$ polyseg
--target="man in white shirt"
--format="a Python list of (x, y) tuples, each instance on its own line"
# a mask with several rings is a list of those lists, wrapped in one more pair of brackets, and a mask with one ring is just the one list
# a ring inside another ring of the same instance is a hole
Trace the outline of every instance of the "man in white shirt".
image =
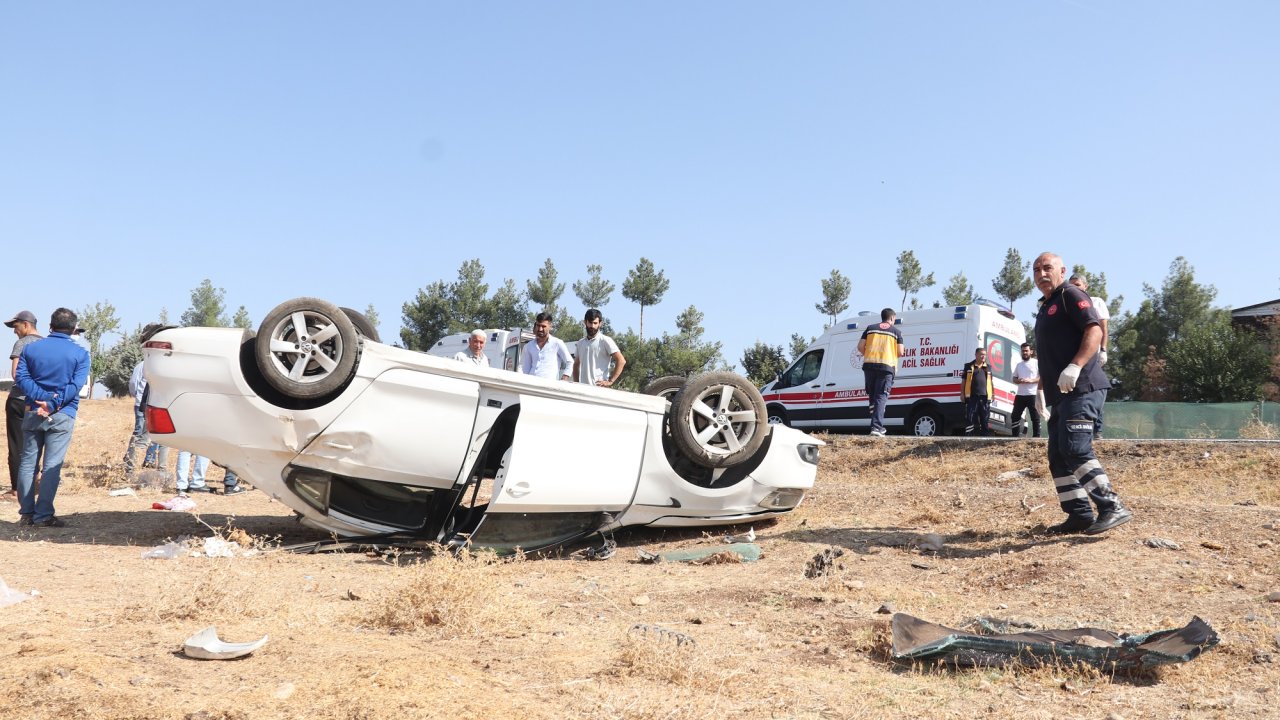
[(474, 329), (468, 339), (468, 349), (455, 354), (453, 359), (481, 367), (491, 367), (490, 361), (484, 350), (487, 338), (484, 330)]
[(536, 316), (534, 326), (534, 340), (525, 344), (521, 362), (521, 372), (551, 380), (561, 379), (570, 380), (569, 370), (572, 366), (573, 360), (564, 342), (550, 334), (552, 319), (550, 313), (542, 312)]
[[(1098, 358), (1099, 365), (1105, 366), (1108, 358), (1107, 350), (1109, 342), (1109, 323), (1110, 313), (1105, 300), (1096, 296), (1090, 296), (1090, 300), (1099, 317), (1102, 335), (1099, 347)], [(1101, 439), (1104, 420), (1104, 408), (1100, 405), (1095, 426), (1094, 439)], [(1081, 275), (1073, 274), (1069, 279), (1069, 283), (1088, 293), (1088, 281)], [(1106, 392), (1104, 390), (1103, 399), (1103, 405), (1105, 405)]]
[[(585, 337), (577, 341), (573, 368), (573, 377), (578, 382), (604, 387), (612, 387), (620, 376), (626, 364), (625, 358), (612, 338), (599, 331), (602, 325), (602, 314), (598, 309), (592, 308), (587, 311), (584, 317)], [(611, 361), (613, 366), (611, 371), (610, 366)]]
[(1037, 404), (1038, 390), (1040, 380), (1037, 361), (1030, 343), (1022, 343), (1021, 348), (1022, 361), (1015, 366), (1013, 381), (1017, 386), (1011, 419), (1011, 425), (1014, 437), (1019, 437), (1023, 435), (1022, 415), (1025, 410), (1029, 416), (1033, 431), (1033, 437), (1040, 437), (1041, 419)]

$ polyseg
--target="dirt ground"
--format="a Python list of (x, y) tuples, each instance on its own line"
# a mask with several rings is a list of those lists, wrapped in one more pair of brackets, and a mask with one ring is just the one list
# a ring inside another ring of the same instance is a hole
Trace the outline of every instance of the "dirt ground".
[[(613, 559), (589, 562), (573, 551), (509, 561), (346, 554), (297, 555), (272, 548), (319, 537), (260, 492), (196, 497), (198, 515), (150, 510), (150, 503), (172, 497), (158, 488), (116, 498), (106, 492), (122, 480), (119, 459), (133, 420), (128, 399), (84, 403), (57, 506), (70, 525), (62, 529), (19, 528), (15, 503), (0, 503), (0, 576), (13, 590), (38, 595), (0, 609), (0, 718), (562, 718), (1207, 718), (1280, 717), (1280, 604), (1266, 597), (1280, 590), (1280, 444), (1100, 442), (1100, 456), (1136, 521), (1100, 537), (1050, 537), (1033, 531), (1060, 520), (1040, 441), (827, 437), (816, 487), (800, 509), (779, 521), (753, 526), (765, 557), (751, 564), (639, 564), (637, 552), (685, 549), (723, 542), (723, 532), (627, 530)], [(893, 662), (884, 606), (958, 628), (978, 616), (1026, 620), (1041, 628), (1097, 627), (1136, 634), (1180, 626), (1199, 615), (1220, 632), (1222, 643), (1192, 662), (1133, 679), (1073, 667), (958, 669)], [(179, 652), (184, 638), (212, 624), (229, 642), (271, 638), (253, 655), (231, 662), (192, 660)], [(255, 555), (143, 559), (142, 552), (181, 536), (216, 536), (259, 547)], [(830, 547), (844, 551), (832, 573), (812, 580), (804, 575), (809, 560)], [(1148, 538), (1171, 539), (1180, 549), (1149, 548)], [(928, 550), (930, 532), (942, 536), (941, 550)]]

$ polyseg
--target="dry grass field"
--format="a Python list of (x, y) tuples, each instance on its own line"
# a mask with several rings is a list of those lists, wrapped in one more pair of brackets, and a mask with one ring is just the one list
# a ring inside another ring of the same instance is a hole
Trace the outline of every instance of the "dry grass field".
[[(572, 547), (548, 557), (436, 559), (354, 553), (298, 556), (272, 548), (317, 537), (261, 492), (197, 498), (197, 514), (151, 511), (162, 490), (112, 498), (132, 417), (128, 399), (84, 403), (57, 506), (69, 528), (19, 528), (14, 503), (0, 503), (0, 577), (12, 588), (39, 596), (0, 609), (0, 718), (376, 719), (427, 718), (1213, 718), (1280, 717), (1280, 604), (1266, 598), (1280, 589), (1280, 445), (1100, 442), (1101, 456), (1136, 521), (1099, 538), (1044, 536), (1033, 531), (1060, 519), (1039, 443), (832, 436), (822, 458), (817, 487), (795, 514), (755, 528), (764, 559), (742, 564), (639, 564), (636, 551), (685, 549), (722, 541), (722, 532), (637, 530), (618, 534), (619, 551), (610, 561), (586, 561)], [(1143, 677), (1122, 677), (1075, 667), (958, 669), (895, 663), (890, 657), (886, 605), (955, 628), (979, 616), (1025, 619), (1043, 628), (1090, 626), (1135, 633), (1177, 627), (1199, 614), (1220, 633), (1223, 643), (1193, 662)], [(261, 548), (249, 557), (142, 559), (143, 551), (179, 537), (216, 535)], [(230, 642), (271, 636), (266, 646), (247, 658), (225, 662), (188, 659), (179, 651), (184, 638), (211, 624)], [(830, 547), (845, 551), (833, 573), (813, 580), (804, 576), (808, 560)], [(1173, 540), (1178, 550), (1147, 547), (1148, 537)], [(927, 550), (930, 532), (945, 540), (940, 550)], [(1030, 473), (1002, 480), (1001, 473), (1024, 468)]]

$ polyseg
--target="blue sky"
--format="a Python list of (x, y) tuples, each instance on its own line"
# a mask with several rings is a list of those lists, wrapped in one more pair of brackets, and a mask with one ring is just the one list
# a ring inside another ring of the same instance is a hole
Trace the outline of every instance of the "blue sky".
[[(1239, 307), (1280, 297), (1280, 269), (1270, 262), (1280, 222), (1280, 4), (1272, 2), (1115, 1), (951, 2), (127, 2), (8, 3), (0, 7), (0, 233), (12, 257), (0, 310), (32, 309), (44, 324), (52, 308), (110, 301), (128, 328), (187, 309), (191, 290), (207, 277), (257, 322), (279, 302), (306, 294), (380, 312), (383, 338), (397, 338), (402, 305), (431, 281), (452, 279), (462, 261), (479, 257), (494, 288), (509, 276), (522, 287), (550, 257), (568, 286), (594, 262), (620, 287), (604, 310), (615, 328), (639, 327), (638, 307), (621, 297), (621, 281), (643, 255), (672, 281), (663, 303), (646, 311), (646, 336), (672, 330), (679, 311), (693, 303), (732, 363), (756, 340), (785, 346), (791, 333), (819, 334), (820, 280), (837, 268), (852, 279), (851, 311), (900, 305), (895, 257), (909, 248), (939, 282), (920, 296), (931, 303), (952, 274), (963, 271), (984, 295), (1012, 246), (1028, 260), (1046, 248), (1107, 275), (1109, 291), (1135, 310), (1144, 282), (1159, 286), (1175, 256), (1186, 256), (1201, 281), (1218, 287), (1218, 304)], [(1029, 297), (1013, 308), (1026, 317)]]

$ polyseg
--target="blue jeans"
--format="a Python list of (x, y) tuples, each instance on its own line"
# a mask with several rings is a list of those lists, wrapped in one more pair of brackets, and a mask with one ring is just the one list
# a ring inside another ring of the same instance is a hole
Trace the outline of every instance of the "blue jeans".
[(124, 458), (124, 468), (127, 479), (133, 477), (136, 467), (136, 461), (137, 449), (147, 447), (148, 439), (145, 421), (145, 414), (141, 405), (135, 405), (135, 424)]
[(238, 477), (234, 471), (229, 468), (225, 469), (224, 486), (224, 492), (234, 489), (238, 484)]
[(891, 391), (894, 379), (894, 372), (886, 370), (874, 370), (864, 368), (864, 385), (868, 398), (871, 430), (885, 431), (884, 422), (885, 409)]
[[(31, 515), (34, 522), (42, 522), (55, 516), (54, 502), (58, 488), (64, 459), (71, 441), (75, 418), (60, 412), (46, 418), (33, 411), (28, 411), (23, 419), (23, 449), (18, 478), (19, 511), (21, 515)], [(37, 462), (42, 449), (44, 454), (38, 498), (35, 489), (35, 477), (37, 473)]]
[[(179, 491), (183, 491), (189, 488), (201, 488), (205, 486), (205, 474), (210, 463), (210, 459), (195, 454), (194, 470), (191, 470), (193, 453), (186, 451), (180, 451), (177, 459), (176, 478), (176, 486)], [(188, 473), (191, 469), (190, 481), (188, 484)]]

